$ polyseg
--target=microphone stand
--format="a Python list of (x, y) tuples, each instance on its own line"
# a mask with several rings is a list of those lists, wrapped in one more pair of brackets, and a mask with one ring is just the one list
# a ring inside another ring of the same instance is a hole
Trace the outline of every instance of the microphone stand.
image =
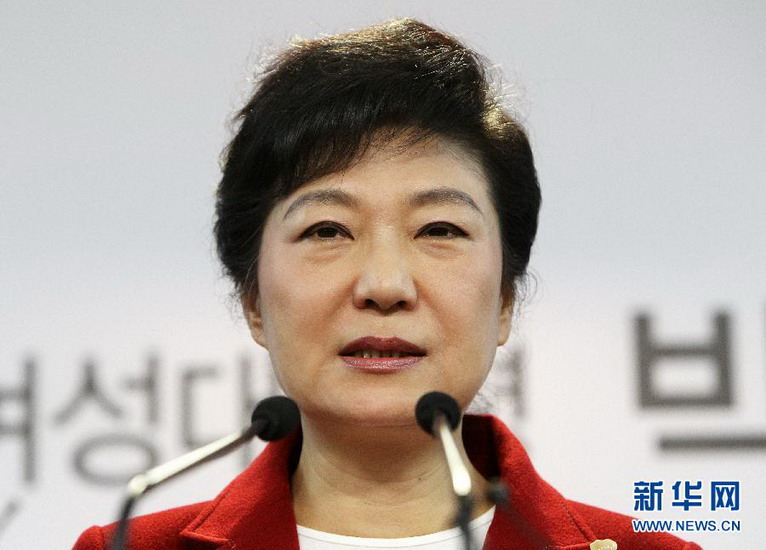
[(111, 550), (123, 550), (126, 546), (128, 530), (128, 520), (137, 501), (147, 492), (158, 485), (200, 465), (226, 454), (249, 441), (256, 435), (266, 441), (273, 441), (284, 437), (300, 424), (300, 415), (297, 405), (287, 397), (273, 396), (259, 402), (252, 414), (250, 425), (246, 428), (217, 440), (149, 470), (132, 478), (128, 484), (116, 533), (111, 546)]
[(474, 546), (471, 539), (470, 524), (473, 508), (472, 484), (469, 472), (465, 466), (463, 459), (452, 435), (450, 426), (444, 414), (435, 414), (433, 432), (439, 438), (443, 448), (451, 480), (453, 491), (457, 498), (458, 506), (456, 517), (456, 522), (462, 532), (465, 550), (472, 550)]
[(259, 432), (266, 420), (258, 419), (247, 428), (235, 433), (227, 435), (200, 448), (191, 451), (183, 455), (135, 476), (129, 481), (121, 512), (117, 531), (111, 547), (112, 550), (124, 550), (126, 541), (128, 522), (136, 502), (147, 492), (158, 485), (172, 478), (193, 468), (226, 454), (232, 450), (249, 441)]

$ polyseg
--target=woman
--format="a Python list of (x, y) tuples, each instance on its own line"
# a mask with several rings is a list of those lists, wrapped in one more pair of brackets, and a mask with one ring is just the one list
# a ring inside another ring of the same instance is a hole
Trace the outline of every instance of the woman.
[[(250, 102), (239, 112), (239, 128), (226, 153), (223, 177), (218, 190), (216, 234), (219, 254), (236, 287), (254, 340), (268, 350), (280, 385), (301, 409), (302, 433), (270, 445), (216, 500), (139, 518), (131, 524), (131, 548), (460, 548), (460, 533), (451, 527), (455, 508), (440, 447), (417, 426), (413, 413), (418, 397), (435, 389), (449, 394), (465, 409), (489, 373), (496, 350), (509, 337), (513, 309), (535, 237), (540, 197), (531, 151), (524, 131), (501, 107), (489, 89), (480, 59), (452, 38), (409, 18), (343, 35), (295, 43), (266, 70)], [(487, 548), (617, 548), (674, 548), (697, 548), (668, 535), (633, 534), (627, 517), (567, 501), (536, 475), (518, 441), (496, 418), (467, 416), (457, 430), (460, 449), (468, 455), (476, 500), (471, 534)], [(500, 476), (510, 490), (510, 505), (496, 510), (487, 499), (488, 478)], [(103, 548), (112, 527), (84, 532), (76, 548)]]

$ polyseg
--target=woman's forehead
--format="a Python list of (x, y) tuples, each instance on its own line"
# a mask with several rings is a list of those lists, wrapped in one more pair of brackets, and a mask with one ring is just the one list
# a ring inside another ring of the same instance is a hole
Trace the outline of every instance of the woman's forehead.
[[(409, 135), (400, 135), (392, 138), (386, 135), (371, 142), (343, 169), (303, 183), (280, 202), (290, 204), (297, 198), (310, 194), (314, 202), (340, 202), (348, 204), (348, 200), (336, 200), (342, 193), (331, 190), (342, 190), (347, 194), (353, 194), (353, 190), (381, 193), (397, 191), (402, 194), (411, 195), (413, 205), (423, 204), (429, 199), (439, 199), (435, 202), (454, 202), (461, 195), (477, 195), (473, 202), (483, 201), (484, 196), (489, 197), (489, 186), (482, 165), (467, 148), (443, 137), (432, 135), (414, 138)], [(382, 194), (377, 197), (382, 199), (387, 196)]]

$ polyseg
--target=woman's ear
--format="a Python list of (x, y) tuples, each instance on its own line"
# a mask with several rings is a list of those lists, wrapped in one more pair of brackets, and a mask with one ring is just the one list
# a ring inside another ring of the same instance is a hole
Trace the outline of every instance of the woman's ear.
[(513, 293), (510, 291), (503, 291), (502, 296), (501, 307), (499, 315), (498, 332), (498, 346), (504, 345), (509, 338), (512, 326), (512, 315), (514, 303)]
[(264, 336), (263, 318), (261, 312), (260, 302), (258, 296), (242, 295), (240, 300), (245, 317), (252, 337), (256, 343), (267, 349)]

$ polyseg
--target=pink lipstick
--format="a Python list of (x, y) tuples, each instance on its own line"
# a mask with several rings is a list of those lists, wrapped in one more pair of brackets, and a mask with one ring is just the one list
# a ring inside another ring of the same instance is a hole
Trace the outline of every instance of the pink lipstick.
[(415, 344), (399, 338), (382, 338), (371, 336), (367, 336), (353, 341), (348, 344), (340, 351), (340, 355), (345, 364), (356, 370), (376, 374), (385, 374), (397, 372), (415, 366), (426, 354), (425, 350)]

